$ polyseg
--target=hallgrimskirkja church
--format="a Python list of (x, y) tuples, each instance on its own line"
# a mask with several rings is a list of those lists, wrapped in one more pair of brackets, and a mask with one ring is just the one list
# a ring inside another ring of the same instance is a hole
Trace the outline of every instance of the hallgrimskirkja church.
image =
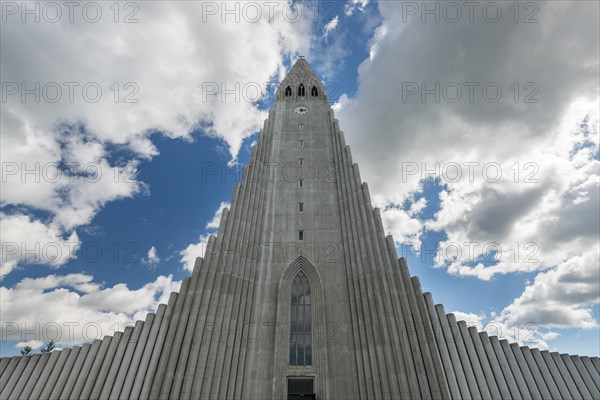
[(410, 275), (405, 259), (398, 259), (393, 237), (385, 235), (379, 211), (372, 208), (368, 187), (362, 180), (327, 98), (326, 89), (304, 58), (299, 58), (278, 88), (273, 104), (240, 182), (235, 187), (230, 209), (223, 209), (217, 236), (211, 236), (204, 257), (196, 260), (193, 273), (182, 281), (181, 288), (142, 321), (103, 339), (51, 353), (1, 358), (0, 363), (0, 399), (459, 399), (600, 399), (600, 359), (543, 351), (492, 337), (445, 312), (443, 305), (435, 304), (430, 293), (423, 293), (418, 278)]

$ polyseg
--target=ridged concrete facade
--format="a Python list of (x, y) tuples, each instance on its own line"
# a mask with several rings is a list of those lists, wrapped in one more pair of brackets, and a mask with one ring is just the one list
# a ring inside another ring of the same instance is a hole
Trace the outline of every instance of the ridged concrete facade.
[[(393, 239), (385, 236), (378, 209), (372, 208), (367, 184), (363, 182), (331, 109), (324, 88), (304, 58), (298, 61), (281, 85), (241, 181), (235, 188), (230, 210), (224, 209), (217, 237), (211, 237), (204, 258), (197, 259), (192, 275), (184, 279), (179, 293), (172, 293), (168, 303), (123, 332), (81, 346), (45, 354), (0, 359), (0, 399), (283, 399), (288, 395), (288, 378), (311, 378), (317, 399), (600, 399), (600, 364), (597, 357), (578, 357), (522, 347), (468, 327), (435, 303), (429, 293), (423, 294), (417, 277), (411, 277), (404, 259), (398, 259)], [(290, 315), (292, 284), (299, 273), (309, 283), (311, 308), (310, 362), (301, 366), (290, 365)]]

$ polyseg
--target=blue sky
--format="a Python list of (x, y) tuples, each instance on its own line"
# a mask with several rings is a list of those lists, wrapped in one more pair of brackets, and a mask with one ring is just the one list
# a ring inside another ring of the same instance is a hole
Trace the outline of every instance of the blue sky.
[[(507, 332), (517, 325), (521, 342), (529, 333), (524, 324), (536, 321), (539, 346), (576, 354), (600, 355), (598, 257), (598, 39), (585, 34), (599, 24), (585, 4), (558, 22), (552, 17), (563, 14), (566, 1), (539, 8), (539, 22), (527, 25), (509, 18), (493, 24), (481, 17), (473, 22), (424, 21), (391, 2), (365, 1), (296, 3), (305, 15), (294, 23), (275, 12), (275, 21), (239, 22), (219, 18), (195, 1), (169, 8), (161, 2), (139, 5), (136, 24), (119, 24), (107, 18), (92, 26), (84, 20), (54, 24), (9, 18), (2, 26), (2, 82), (96, 82), (112, 95), (110, 82), (136, 82), (138, 103), (126, 104), (103, 99), (96, 104), (83, 100), (38, 103), (15, 94), (2, 102), (3, 220), (2, 334), (1, 355), (17, 354), (26, 343), (39, 348), (43, 335), (22, 333), (27, 326), (76, 321), (98, 324), (106, 335), (115, 322), (122, 326), (154, 310), (190, 271), (187, 261), (215, 229), (220, 207), (228, 201), (273, 99), (265, 92), (259, 101), (205, 95), (206, 84), (239, 84), (278, 82), (299, 54), (305, 56), (330, 89), (330, 99), (382, 216), (386, 230), (394, 235), (399, 255), (407, 257), (411, 271), (436, 300), (471, 323), (498, 322)], [(508, 95), (499, 102), (477, 101), (402, 101), (406, 83), (424, 83), (497, 82)], [(496, 162), (508, 177), (517, 162), (521, 172), (519, 183), (508, 178), (494, 185), (486, 180), (450, 182), (417, 174), (405, 176), (407, 165)], [(36, 182), (33, 175), (20, 175), (20, 167), (56, 162), (63, 170), (68, 162), (90, 163), (101, 169), (104, 179), (89, 183), (77, 169), (75, 182)], [(456, 260), (436, 263), (432, 253), (445, 243), (499, 243), (505, 251), (499, 259)], [(56, 264), (23, 258), (23, 247), (77, 242), (73, 254), (64, 253)], [(522, 251), (535, 238), (537, 262), (513, 262), (505, 254), (513, 242)], [(510, 86), (518, 80), (521, 94), (529, 92), (524, 82), (536, 83), (539, 103), (513, 102)], [(563, 41), (548, 36), (583, 15), (585, 22)], [(536, 184), (522, 184), (527, 162), (538, 167)], [(522, 61), (528, 47), (536, 46), (530, 60)], [(571, 57), (585, 58), (577, 67), (568, 62)], [(18, 244), (18, 256), (11, 255), (10, 242)], [(65, 71), (62, 60), (72, 60), (71, 71)], [(86, 339), (79, 329), (73, 342)], [(88, 60), (104, 60), (104, 68)], [(554, 47), (565, 46), (560, 57)], [(568, 47), (576, 39), (582, 46)]]

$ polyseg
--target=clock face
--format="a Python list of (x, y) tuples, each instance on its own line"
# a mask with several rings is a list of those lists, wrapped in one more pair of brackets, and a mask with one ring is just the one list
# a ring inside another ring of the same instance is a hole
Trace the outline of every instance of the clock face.
[(299, 105), (301, 106), (297, 106), (294, 110), (296, 113), (302, 115), (302, 114), (306, 114), (308, 111), (308, 107), (304, 105)]

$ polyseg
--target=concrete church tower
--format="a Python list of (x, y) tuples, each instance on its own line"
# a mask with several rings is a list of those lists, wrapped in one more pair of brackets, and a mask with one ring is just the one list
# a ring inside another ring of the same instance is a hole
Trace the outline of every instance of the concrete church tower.
[(197, 260), (192, 275), (184, 279), (179, 293), (172, 293), (168, 304), (124, 332), (73, 348), (41, 355), (0, 359), (0, 397), (14, 399), (468, 399), (535, 399), (600, 398), (600, 364), (597, 357), (579, 357), (532, 349), (478, 332), (433, 303), (430, 293), (422, 293), (418, 278), (410, 276), (405, 260), (398, 259), (393, 239), (385, 236), (379, 212), (371, 206), (368, 188), (362, 180), (330, 107), (325, 89), (305, 59), (299, 58), (281, 85), (240, 183), (236, 185), (230, 210), (223, 210), (217, 237), (210, 238), (205, 257)]

